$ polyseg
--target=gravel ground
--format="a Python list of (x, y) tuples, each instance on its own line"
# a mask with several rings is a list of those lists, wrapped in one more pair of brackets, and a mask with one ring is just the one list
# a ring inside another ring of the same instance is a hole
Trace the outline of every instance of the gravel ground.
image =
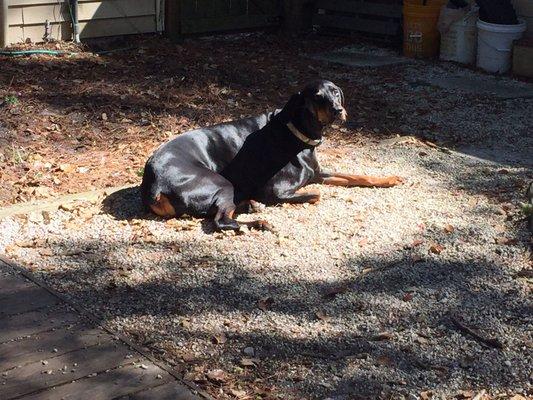
[[(98, 314), (105, 326), (125, 333), (183, 371), (185, 378), (196, 382), (218, 398), (346, 399), (393, 398), (506, 398), (532, 395), (533, 370), (531, 303), (531, 242), (519, 204), (532, 174), (530, 134), (533, 126), (533, 100), (498, 100), (416, 83), (432, 75), (475, 73), (450, 64), (436, 65), (418, 63), (394, 67), (398, 76), (389, 80), (390, 69), (335, 71), (331, 80), (357, 80), (360, 90), (346, 98), (361, 113), (352, 116), (349, 128), (357, 132), (359, 126), (371, 129), (373, 121), (365, 109), (381, 105), (382, 117), (391, 119), (391, 133), (411, 134), (440, 143), (454, 143), (455, 151), (411, 138), (383, 141), (355, 134), (352, 140), (340, 139), (345, 128), (335, 127), (329, 141), (319, 151), (323, 165), (335, 170), (378, 175), (399, 175), (407, 179), (404, 185), (388, 189), (321, 187), (323, 198), (317, 205), (269, 207), (258, 215), (242, 215), (240, 220), (267, 219), (277, 232), (245, 231), (243, 235), (212, 233), (210, 223), (195, 219), (165, 221), (142, 215), (136, 187), (110, 196), (102, 203), (77, 203), (49, 213), (0, 220), (0, 250), (21, 262), (56, 289)], [(498, 340), (488, 345), (459, 329), (454, 319), (486, 338)]]

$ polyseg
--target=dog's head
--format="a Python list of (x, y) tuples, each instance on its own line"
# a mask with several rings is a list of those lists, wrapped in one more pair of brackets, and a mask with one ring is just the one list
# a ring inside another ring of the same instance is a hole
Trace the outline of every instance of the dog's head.
[(336, 85), (330, 81), (324, 80), (320, 80), (307, 85), (301, 93), (305, 102), (305, 106), (315, 117), (321, 125), (328, 125), (334, 122), (338, 118), (343, 121), (346, 121), (347, 113), (344, 107), (344, 96), (342, 90)]

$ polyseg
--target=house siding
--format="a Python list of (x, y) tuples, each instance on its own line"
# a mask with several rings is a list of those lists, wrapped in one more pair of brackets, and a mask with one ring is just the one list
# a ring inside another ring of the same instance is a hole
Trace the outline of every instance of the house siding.
[[(89, 38), (109, 36), (156, 32), (163, 30), (160, 13), (162, 0), (80, 0), (78, 11), (81, 38)], [(28, 38), (35, 42), (42, 41), (45, 33), (46, 20), (50, 23), (49, 37), (58, 40), (67, 40), (72, 38), (72, 31), (68, 1), (62, 0), (53, 1), (49, 0), (4, 0), (8, 5), (3, 7), (7, 12), (0, 22), (4, 27), (5, 36), (3, 45), (25, 41)]]

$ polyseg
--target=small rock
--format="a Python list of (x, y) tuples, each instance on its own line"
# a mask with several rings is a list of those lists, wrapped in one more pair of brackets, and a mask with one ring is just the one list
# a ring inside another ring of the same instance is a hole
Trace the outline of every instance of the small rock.
[(243, 351), (244, 354), (250, 357), (253, 357), (255, 354), (255, 349), (252, 347), (245, 347)]

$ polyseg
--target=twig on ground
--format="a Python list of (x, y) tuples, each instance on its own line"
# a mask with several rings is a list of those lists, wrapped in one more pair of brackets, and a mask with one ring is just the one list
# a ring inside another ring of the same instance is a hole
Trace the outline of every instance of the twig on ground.
[(450, 318), (452, 322), (460, 331), (469, 335), (478, 341), (488, 346), (499, 349), (503, 349), (503, 344), (497, 339), (484, 337), (479, 334), (472, 329), (467, 326), (463, 323), (455, 316), (451, 314)]

